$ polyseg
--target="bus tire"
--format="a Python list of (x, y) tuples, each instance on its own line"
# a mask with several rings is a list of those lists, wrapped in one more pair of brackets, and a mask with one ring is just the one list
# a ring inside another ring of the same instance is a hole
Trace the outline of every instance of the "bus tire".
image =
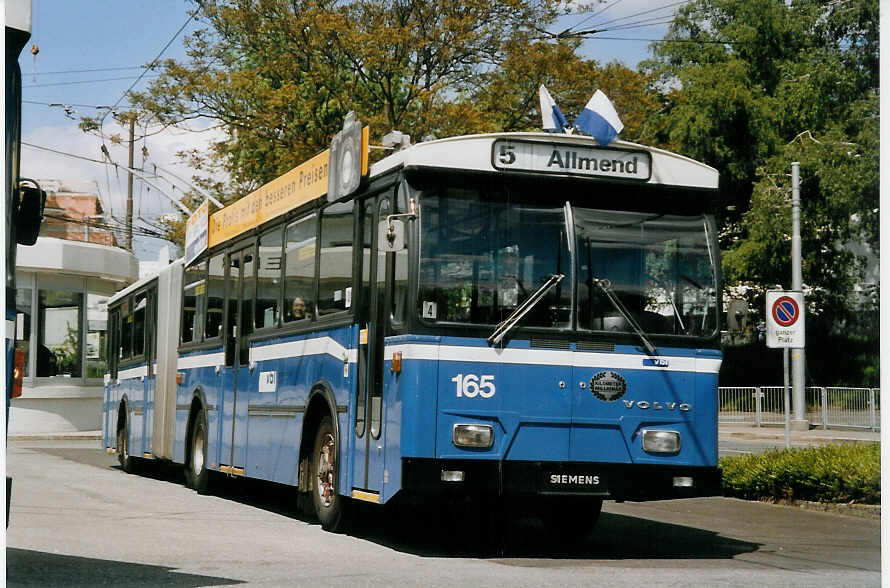
[(118, 426), (117, 435), (117, 453), (118, 461), (122, 469), (125, 473), (132, 474), (136, 472), (136, 467), (135, 458), (130, 455), (129, 446), (128, 424), (126, 420)]
[(330, 416), (326, 415), (320, 420), (316, 433), (310, 461), (311, 491), (316, 515), (323, 529), (332, 532), (341, 531), (345, 526), (345, 520), (346, 498), (338, 494), (338, 471), (337, 467), (338, 449), (332, 423)]
[(192, 421), (191, 432), (189, 436), (189, 443), (185, 471), (186, 483), (188, 487), (194, 489), (200, 494), (206, 494), (209, 489), (209, 473), (206, 466), (207, 450), (207, 430), (204, 410), (199, 408)]

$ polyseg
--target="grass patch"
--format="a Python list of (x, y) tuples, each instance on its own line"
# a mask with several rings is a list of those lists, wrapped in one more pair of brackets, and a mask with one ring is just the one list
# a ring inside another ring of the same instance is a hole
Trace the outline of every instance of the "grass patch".
[(839, 444), (799, 449), (770, 450), (764, 453), (720, 458), (719, 464), (723, 473), (723, 495), (751, 500), (801, 500), (830, 503), (880, 504), (880, 445), (876, 443), (857, 443), (853, 444)]

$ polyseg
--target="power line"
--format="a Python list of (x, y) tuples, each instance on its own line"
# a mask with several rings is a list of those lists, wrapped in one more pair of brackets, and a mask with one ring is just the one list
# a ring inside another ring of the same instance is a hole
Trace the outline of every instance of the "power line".
[(117, 67), (70, 70), (45, 72), (33, 72), (29, 75), (37, 76), (35, 75), (63, 75), (79, 73), (89, 73), (111, 71), (123, 71), (135, 69), (142, 69), (147, 66), (142, 65), (137, 66)]
[(607, 10), (617, 4), (623, 0), (612, 0), (614, 1), (601, 9), (596, 11), (589, 15), (585, 18), (574, 25), (570, 27), (564, 31), (560, 35), (566, 34), (579, 27), (583, 24)]
[[(112, 110), (116, 108), (124, 98), (139, 82), (142, 79), (146, 72), (153, 68), (163, 54), (167, 49), (186, 27), (198, 14), (197, 8), (188, 18), (179, 29), (164, 46), (161, 50), (148, 66), (142, 73), (121, 96), (112, 107)], [(99, 122), (100, 128), (108, 114), (107, 111), (102, 117)]]
[(48, 106), (49, 107), (78, 107), (83, 108), (106, 109), (110, 109), (111, 107), (107, 105), (94, 105), (71, 103), (51, 103), (29, 100), (22, 100), (22, 103), (28, 104)]
[[(42, 84), (34, 84), (22, 86), (23, 89), (38, 88), (46, 87), (63, 86), (83, 84), (116, 81), (133, 79), (133, 76), (123, 76), (125, 77), (106, 78), (100, 79), (59, 82), (54, 82)], [(145, 76), (140, 75), (131, 88), (140, 80)], [(156, 78), (161, 76), (158, 74), (153, 76), (149, 76), (149, 78)], [(112, 108), (116, 108), (120, 102), (120, 100), (117, 102)]]
[(28, 143), (23, 141), (22, 145), (59, 154), (78, 159), (89, 161), (95, 163), (104, 164), (109, 163), (117, 168), (121, 168), (131, 173), (155, 189), (169, 200), (181, 210), (185, 215), (190, 215), (192, 211), (180, 202), (165, 192), (146, 178), (145, 176), (141, 175), (140, 170), (136, 170), (127, 166), (121, 165), (114, 162), (109, 159), (109, 162), (94, 159), (49, 148)]

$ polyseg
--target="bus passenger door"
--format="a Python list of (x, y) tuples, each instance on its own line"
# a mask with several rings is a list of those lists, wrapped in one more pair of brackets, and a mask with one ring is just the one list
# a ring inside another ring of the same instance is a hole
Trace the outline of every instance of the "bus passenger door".
[(146, 290), (147, 304), (145, 320), (145, 345), (146, 375), (144, 383), (144, 442), (143, 453), (153, 453), (152, 437), (154, 416), (157, 362), (156, 340), (157, 312), (157, 288), (153, 287)]
[(225, 331), (225, 365), (223, 369), (221, 388), (221, 433), (219, 462), (221, 471), (232, 474), (243, 474), (246, 462), (248, 385), (250, 380), (249, 367), (249, 336), (252, 331), (252, 306), (255, 284), (254, 279), (255, 257), (252, 246), (229, 254), (228, 261), (227, 307)]
[(377, 251), (377, 223), (391, 213), (392, 203), (390, 195), (386, 193), (383, 197), (367, 199), (362, 206), (363, 237), (362, 252), (362, 297), (359, 315), (359, 340), (357, 390), (355, 407), (353, 471), (353, 496), (376, 502), (380, 500), (383, 484), (384, 461), (383, 400), (384, 341), (389, 315), (386, 311), (388, 296), (387, 280), (392, 276), (392, 255)]

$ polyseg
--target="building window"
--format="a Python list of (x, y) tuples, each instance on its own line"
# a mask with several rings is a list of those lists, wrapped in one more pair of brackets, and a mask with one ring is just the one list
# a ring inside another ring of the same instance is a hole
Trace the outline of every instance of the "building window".
[(23, 376), (30, 377), (30, 346), (32, 323), (32, 288), (18, 288), (16, 292), (16, 312), (15, 335), (15, 345), (16, 349), (23, 349), (25, 354)]
[(60, 375), (70, 377), (82, 377), (83, 316), (83, 293), (65, 290), (44, 290), (40, 289), (38, 299), (37, 377), (43, 377)]
[(86, 350), (87, 378), (102, 378), (105, 373), (107, 361), (106, 352), (107, 345), (106, 340), (108, 319), (107, 306), (108, 296), (94, 293), (87, 293), (87, 327)]

